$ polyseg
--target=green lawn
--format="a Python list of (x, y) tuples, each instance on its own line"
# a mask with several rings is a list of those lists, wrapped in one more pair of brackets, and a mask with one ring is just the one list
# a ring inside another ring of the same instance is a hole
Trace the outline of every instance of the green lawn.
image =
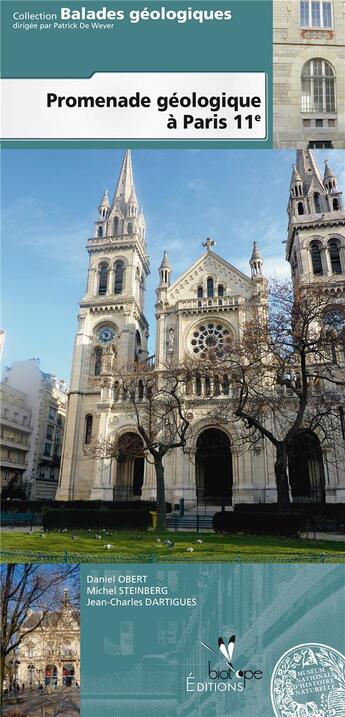
[[(272, 537), (243, 535), (229, 536), (210, 533), (197, 534), (193, 532), (185, 532), (158, 534), (152, 531), (89, 531), (77, 530), (66, 533), (52, 532), (46, 534), (43, 539), (39, 533), (28, 534), (14, 530), (2, 532), (1, 562), (63, 562), (124, 562), (128, 561), (141, 562), (209, 561), (282, 562), (345, 562), (345, 542), (341, 542), (276, 538)], [(161, 541), (167, 538), (175, 543), (171, 549)], [(193, 547), (193, 552), (186, 551), (188, 547)], [(197, 544), (199, 538), (203, 543)], [(106, 544), (111, 546), (108, 550)]]

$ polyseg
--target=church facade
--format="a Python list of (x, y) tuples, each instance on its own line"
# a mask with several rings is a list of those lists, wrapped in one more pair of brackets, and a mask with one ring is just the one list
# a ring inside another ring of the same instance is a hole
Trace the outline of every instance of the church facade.
[[(57, 500), (84, 499), (121, 500), (139, 499), (154, 500), (156, 496), (156, 480), (153, 466), (140, 456), (125, 459), (90, 457), (87, 450), (93, 440), (121, 438), (136, 432), (136, 426), (128, 408), (128, 396), (108, 377), (114, 375), (116, 366), (146, 361), (148, 373), (161, 370), (169, 362), (179, 363), (187, 354), (198, 358), (208, 346), (221, 347), (232, 337), (236, 338), (247, 320), (256, 312), (265, 312), (267, 307), (267, 282), (263, 273), (263, 260), (256, 242), (249, 260), (250, 277), (216, 254), (213, 240), (204, 241), (202, 254), (183, 275), (171, 282), (172, 269), (166, 251), (158, 271), (159, 280), (156, 292), (156, 348), (154, 357), (148, 357), (148, 323), (144, 313), (144, 296), (146, 279), (150, 270), (146, 247), (146, 229), (143, 213), (139, 210), (134, 186), (131, 155), (128, 150), (124, 157), (115, 193), (111, 203), (106, 193), (99, 206), (94, 235), (88, 242), (89, 265), (86, 295), (81, 299), (78, 329), (75, 341), (60, 477)], [(245, 447), (237, 442), (230, 426), (212, 423), (206, 398), (229, 399), (231, 392), (229, 376), (223, 375), (216, 386), (205, 378), (190, 387), (191, 406), (188, 417), (193, 432), (186, 451), (173, 449), (164, 458), (166, 499), (175, 506), (182, 497), (187, 507), (193, 507), (200, 498), (212, 505), (261, 502), (274, 502), (276, 498), (273, 448), (266, 440)], [(286, 258), (290, 263), (294, 283), (318, 282), (335, 290), (345, 291), (345, 214), (334, 174), (327, 163), (323, 178), (310, 150), (299, 150), (291, 181), (288, 211), (289, 227)], [(302, 468), (307, 476), (303, 499), (319, 500), (321, 490), (323, 501), (342, 503), (345, 499), (344, 446), (322, 448), (316, 435), (306, 452)], [(137, 387), (139, 401), (145, 397), (145, 385)]]

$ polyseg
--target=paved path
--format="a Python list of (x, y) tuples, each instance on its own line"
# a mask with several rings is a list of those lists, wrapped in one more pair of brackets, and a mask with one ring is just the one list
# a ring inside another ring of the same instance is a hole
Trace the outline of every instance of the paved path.
[(80, 691), (76, 688), (59, 688), (49, 694), (44, 688), (43, 695), (39, 694), (36, 689), (33, 693), (26, 689), (24, 693), (18, 696), (24, 701), (19, 704), (9, 705), (5, 697), (2, 714), (6, 717), (77, 717), (80, 713)]
[[(315, 532), (315, 539), (318, 540), (330, 541), (345, 542), (345, 535), (337, 533), (336, 534), (327, 532)], [(302, 534), (302, 538), (308, 539), (313, 542), (314, 538), (314, 533), (310, 530), (308, 534)]]

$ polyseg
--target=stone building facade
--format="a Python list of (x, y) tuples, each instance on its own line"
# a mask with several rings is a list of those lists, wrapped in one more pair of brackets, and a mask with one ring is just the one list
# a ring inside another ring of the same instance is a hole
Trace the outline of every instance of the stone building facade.
[(273, 98), (274, 128), (274, 146), (281, 148), (345, 148), (345, 4), (343, 0), (273, 0), (273, 47), (274, 79)]
[(5, 369), (4, 376), (4, 387), (8, 390), (16, 390), (24, 391), (27, 396), (27, 403), (31, 411), (31, 428), (26, 469), (24, 477), (30, 488), (30, 498), (35, 499), (53, 499), (57, 489), (67, 402), (67, 388), (65, 382), (57, 380), (55, 376), (41, 371), (38, 358), (25, 361), (15, 361), (11, 367)]
[(22, 627), (23, 637), (17, 652), (16, 659), (19, 664), (17, 668), (17, 679), (20, 684), (24, 683), (26, 687), (37, 687), (40, 683), (50, 688), (65, 686), (75, 686), (77, 681), (80, 685), (80, 628), (79, 613), (70, 605), (66, 591), (63, 605), (60, 610), (47, 614), (38, 628), (28, 633), (42, 619), (42, 614), (33, 611), (29, 613), (27, 618)]
[(32, 431), (32, 411), (28, 404), (28, 396), (24, 393), (6, 384), (0, 384), (0, 392), (1, 408), (0, 421), (1, 443), (1, 490), (13, 480), (17, 483), (25, 482), (27, 473), (28, 463), (27, 459), (30, 448), (30, 442)]
[[(176, 366), (186, 355), (199, 356), (207, 346), (222, 347), (229, 338), (238, 336), (245, 321), (255, 313), (265, 312), (267, 305), (267, 282), (263, 275), (263, 260), (255, 242), (250, 262), (251, 277), (245, 274), (215, 253), (213, 240), (204, 241), (202, 254), (183, 275), (171, 282), (172, 268), (166, 253), (159, 268), (159, 281), (156, 293), (156, 348), (154, 360), (146, 355), (148, 326), (145, 316), (142, 287), (149, 269), (143, 232), (144, 221), (137, 208), (129, 150), (125, 156), (112, 205), (105, 196), (101, 203), (94, 237), (87, 242), (90, 259), (87, 295), (82, 300), (74, 352), (58, 499), (156, 499), (156, 483), (154, 467), (140, 456), (124, 459), (88, 457), (88, 445), (97, 439), (126, 440), (126, 435), (136, 433), (135, 423), (128, 408), (128, 393), (113, 382), (115, 365), (127, 366), (136, 361), (145, 361), (149, 377), (163, 368), (172, 359)], [(231, 382), (228, 375), (221, 375), (217, 386), (206, 379), (194, 382), (184, 400), (191, 405), (188, 416), (192, 430), (187, 452), (177, 448), (167, 453), (164, 460), (166, 497), (174, 506), (182, 497), (191, 508), (200, 497), (212, 505), (220, 501), (230, 503), (272, 502), (276, 500), (273, 447), (266, 440), (252, 446), (240, 446), (228, 425), (220, 426), (209, 418), (209, 396), (220, 402), (231, 397)], [(322, 178), (311, 151), (298, 152), (290, 189), (287, 255), (295, 281), (320, 281), (324, 285), (345, 290), (345, 215), (334, 175), (328, 165)], [(305, 461), (300, 463), (306, 479), (296, 497), (307, 500), (343, 501), (345, 496), (344, 447), (328, 446), (329, 456), (322, 453), (319, 440), (316, 435), (305, 452)], [(322, 276), (315, 262), (314, 242), (324, 253)], [(145, 398), (147, 386), (139, 381), (136, 387), (138, 401)], [(299, 466), (292, 466), (295, 484), (300, 482)]]

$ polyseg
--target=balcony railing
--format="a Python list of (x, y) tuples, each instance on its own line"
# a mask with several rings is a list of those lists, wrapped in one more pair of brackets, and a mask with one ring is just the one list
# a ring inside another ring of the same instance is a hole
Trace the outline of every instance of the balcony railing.
[(5, 436), (1, 436), (0, 441), (3, 446), (6, 446), (18, 449), (25, 451), (28, 451), (30, 446), (28, 442), (20, 441), (18, 439)]
[(177, 302), (177, 306), (178, 310), (213, 310), (236, 309), (243, 301), (242, 297), (235, 296), (224, 297), (216, 297), (210, 298), (206, 297), (181, 300)]
[(0, 420), (2, 424), (16, 429), (27, 433), (31, 433), (32, 431), (32, 426), (21, 423), (19, 421), (15, 420), (12, 419), (3, 412), (1, 412)]

